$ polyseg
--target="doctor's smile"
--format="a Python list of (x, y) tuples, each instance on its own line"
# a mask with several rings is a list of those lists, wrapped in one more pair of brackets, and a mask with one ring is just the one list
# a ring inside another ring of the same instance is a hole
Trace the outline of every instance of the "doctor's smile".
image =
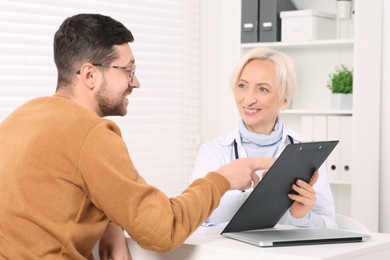
[(243, 109), (245, 113), (245, 114), (252, 115), (256, 114), (257, 112), (261, 110), (262, 109), (256, 109), (243, 107)]

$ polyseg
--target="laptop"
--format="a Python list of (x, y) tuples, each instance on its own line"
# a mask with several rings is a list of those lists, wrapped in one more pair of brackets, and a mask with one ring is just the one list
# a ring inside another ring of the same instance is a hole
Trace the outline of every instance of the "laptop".
[[(279, 245), (331, 243), (350, 242), (363, 241), (368, 239), (368, 235), (333, 229), (312, 229), (304, 228), (300, 229), (282, 230), (274, 229), (275, 226), (288, 209), (292, 205), (293, 201), (289, 199), (288, 194), (295, 193), (292, 189), (292, 184), (298, 179), (308, 182), (314, 173), (323, 163), (336, 146), (339, 141), (323, 141), (321, 142), (314, 142), (290, 144), (286, 147), (269, 170), (235, 214), (221, 233), (222, 235), (259, 246), (274, 246)], [(282, 241), (277, 241), (278, 237)]]
[(223, 235), (227, 237), (251, 244), (261, 247), (290, 246), (307, 245), (324, 244), (339, 243), (360, 242), (369, 240), (371, 236), (366, 234), (344, 230), (321, 228), (304, 228), (282, 229), (272, 228), (268, 229), (238, 232), (224, 233)]

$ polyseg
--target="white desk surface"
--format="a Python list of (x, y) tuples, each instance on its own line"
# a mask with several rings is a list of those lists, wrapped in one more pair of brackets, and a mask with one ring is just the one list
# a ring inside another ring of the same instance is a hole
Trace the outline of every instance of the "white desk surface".
[(167, 253), (161, 253), (145, 250), (138, 246), (135, 242), (128, 238), (128, 243), (133, 260), (203, 260), (216, 260), (220, 259), (227, 260), (260, 259), (285, 259), (294, 260), (325, 259), (329, 260), (338, 259), (348, 259), (359, 260), (363, 259), (372, 260), (386, 260), (390, 259), (390, 234), (372, 233), (370, 241), (351, 243), (315, 245), (275, 247), (263, 248), (248, 244), (221, 236), (222, 227), (200, 227), (187, 239), (183, 245), (176, 249)]

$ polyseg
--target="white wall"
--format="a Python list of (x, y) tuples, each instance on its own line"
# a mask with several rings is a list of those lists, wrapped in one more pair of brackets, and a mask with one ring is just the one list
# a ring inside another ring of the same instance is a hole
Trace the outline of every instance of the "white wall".
[(355, 5), (356, 9), (355, 22), (355, 36), (354, 81), (354, 109), (353, 124), (354, 130), (352, 136), (353, 143), (352, 162), (354, 169), (354, 173), (352, 177), (352, 217), (363, 223), (369, 228), (374, 231), (379, 231), (379, 208), (380, 146), (380, 93), (381, 89), (382, 33), (382, 0), (373, 0), (369, 1), (357, 0)]
[(200, 132), (201, 136), (200, 141), (201, 144), (207, 141), (231, 130), (235, 127), (237, 120), (237, 114), (231, 91), (229, 87), (230, 76), (234, 66), (240, 55), (240, 26), (241, 0), (229, 0), (229, 2), (222, 0), (200, 0), (201, 24), (201, 70), (201, 112), (200, 121), (201, 125)]
[(383, 49), (382, 58), (383, 56), (382, 71), (381, 110), (381, 132), (380, 136), (381, 146), (381, 161), (380, 170), (381, 174), (379, 179), (380, 185), (380, 197), (379, 210), (380, 214), (379, 225), (379, 230), (382, 232), (390, 233), (390, 159), (390, 116), (390, 102), (388, 101), (390, 98), (390, 25), (390, 2), (383, 0), (383, 26), (382, 30), (383, 34), (382, 51)]

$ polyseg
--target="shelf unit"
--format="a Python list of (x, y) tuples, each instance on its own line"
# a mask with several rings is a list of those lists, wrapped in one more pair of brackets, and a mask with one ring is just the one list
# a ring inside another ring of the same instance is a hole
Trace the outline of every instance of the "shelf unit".
[(318, 110), (300, 109), (288, 109), (284, 111), (283, 110), (282, 114), (289, 115), (339, 115), (352, 116), (353, 112), (352, 113), (352, 109), (344, 110)]
[[(336, 165), (334, 161), (329, 162), (335, 158), (328, 159), (327, 164), (328, 171), (331, 187), (335, 200), (336, 212), (342, 214), (351, 216), (351, 172), (353, 168), (351, 166), (351, 155), (344, 158), (341, 154), (352, 154), (352, 147), (344, 147), (351, 142), (352, 125), (346, 126), (344, 121), (352, 122), (353, 109), (335, 109), (331, 107), (332, 92), (326, 86), (330, 74), (337, 67), (344, 65), (353, 69), (354, 39), (333, 39), (329, 40), (322, 40), (303, 42), (271, 42), (245, 43), (241, 44), (241, 56), (252, 48), (261, 47), (268, 47), (279, 50), (289, 55), (294, 61), (296, 67), (298, 84), (296, 92), (288, 109), (282, 112), (282, 116), (289, 125), (298, 132), (311, 136), (315, 140), (335, 140), (334, 136), (328, 136), (328, 132), (335, 132), (332, 125), (335, 121), (342, 137), (350, 140), (344, 141), (340, 140), (337, 161)], [(308, 127), (308, 122), (312, 123), (312, 127)], [(332, 170), (335, 166), (337, 170)], [(350, 170), (345, 170), (347, 166)]]
[(311, 48), (332, 47), (340, 47), (344, 46), (351, 47), (353, 46), (354, 40), (352, 39), (331, 39), (329, 40), (320, 40), (300, 42), (267, 42), (249, 43), (245, 43), (241, 44), (241, 48), (244, 49), (250, 49), (256, 47), (269, 47), (277, 49), (292, 49), (296, 48), (300, 49), (306, 47)]
[[(232, 130), (236, 125), (239, 117), (229, 87), (229, 80), (235, 64), (242, 54), (251, 48), (259, 46), (270, 46), (294, 54), (306, 49), (314, 55), (320, 52), (330, 52), (333, 58), (324, 56), (325, 63), (320, 59), (307, 60), (309, 55), (303, 55), (307, 61), (297, 64), (323, 64), (321, 77), (311, 81), (324, 83), (327, 79), (327, 75), (333, 67), (331, 60), (340, 55), (349, 62), (354, 71), (354, 85), (352, 117), (353, 121), (352, 141), (353, 145), (352, 152), (353, 173), (352, 184), (333, 183), (331, 187), (346, 188), (351, 188), (351, 203), (347, 204), (351, 211), (350, 216), (367, 226), (372, 231), (378, 231), (380, 226), (389, 233), (390, 228), (386, 221), (390, 215), (390, 208), (385, 196), (389, 193), (385, 186), (390, 182), (386, 174), (388, 166), (386, 157), (388, 145), (386, 131), (388, 125), (386, 120), (387, 104), (383, 99), (386, 93), (387, 65), (386, 53), (387, 48), (389, 23), (386, 15), (389, 11), (388, 1), (380, 0), (365, 1), (361, 0), (354, 0), (354, 40), (333, 40), (299, 43), (268, 43), (240, 44), (241, 14), (241, 0), (231, 0), (227, 6), (225, 1), (220, 0), (212, 1), (202, 0), (201, 11), (204, 15), (201, 20), (201, 55), (201, 64), (208, 64), (201, 67), (201, 96), (202, 104), (201, 108), (200, 127), (201, 131), (200, 142), (203, 143)], [(303, 94), (312, 97), (318, 97), (315, 104), (309, 100), (304, 107), (298, 98), (293, 105), (291, 113), (287, 111), (281, 115), (290, 118), (298, 118), (308, 111), (329, 111), (338, 115), (326, 106), (330, 94), (326, 86), (316, 86), (316, 89), (321, 89), (321, 93), (308, 92)], [(331, 13), (336, 13), (336, 0), (292, 0), (298, 9), (311, 9)], [(301, 80), (297, 88), (301, 88)], [(302, 94), (296, 92), (296, 97)], [(305, 113), (299, 114), (299, 110)]]

